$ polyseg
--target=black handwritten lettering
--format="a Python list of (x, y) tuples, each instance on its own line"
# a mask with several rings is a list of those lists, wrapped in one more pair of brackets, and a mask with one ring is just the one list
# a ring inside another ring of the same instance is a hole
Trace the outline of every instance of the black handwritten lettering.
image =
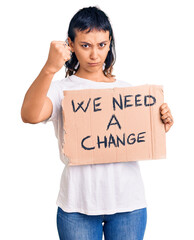
[[(156, 98), (154, 96), (150, 95), (146, 95), (144, 98), (144, 105), (147, 106), (153, 106), (156, 102)], [(153, 99), (153, 103), (148, 104), (147, 101), (148, 98), (152, 98)]]
[(85, 140), (91, 137), (92, 136), (86, 136), (86, 137), (82, 139), (81, 144), (82, 148), (86, 150), (91, 150), (96, 148), (94, 147), (90, 147), (90, 148), (85, 146), (84, 143)]
[(101, 99), (101, 97), (97, 97), (99, 98), (96, 98), (93, 100), (94, 112), (99, 111), (100, 111), (103, 109), (95, 108), (101, 104), (102, 103), (95, 103), (95, 101)]
[[(137, 141), (136, 140), (135, 138), (130, 139), (131, 136), (135, 136), (135, 134), (134, 133), (130, 134), (127, 138), (127, 143), (129, 144), (133, 144)], [(132, 142), (129, 141), (132, 140)]]
[[(127, 140), (124, 132), (123, 135), (123, 141), (121, 141), (121, 139), (117, 134), (115, 138), (111, 133), (109, 136), (110, 137), (104, 136), (103, 139), (100, 139), (100, 136), (97, 136), (97, 146), (99, 149), (104, 148), (106, 149), (108, 146), (108, 148), (115, 147), (119, 147), (119, 142), (121, 142), (123, 146), (125, 146), (127, 142), (128, 145), (132, 145), (136, 143), (146, 142), (145, 141), (145, 135), (143, 135), (147, 132), (141, 132), (137, 134), (133, 133), (132, 133), (127, 136)], [(86, 146), (85, 141), (87, 139), (92, 137), (90, 136), (86, 136), (88, 137), (83, 138), (81, 142), (81, 145), (83, 149), (87, 150), (91, 150), (95, 149), (95, 146), (89, 147)], [(142, 134), (143, 136), (141, 136)], [(126, 141), (124, 140), (126, 139)]]
[(135, 106), (137, 107), (138, 106), (142, 106), (142, 104), (138, 104), (138, 102), (142, 101), (140, 99), (136, 99), (141, 96), (141, 94), (137, 94), (136, 96), (135, 94)]
[[(112, 125), (118, 125), (119, 129), (121, 129), (120, 123), (119, 122), (115, 115), (116, 114), (113, 114), (109, 122), (106, 130), (108, 130), (111, 124)], [(116, 122), (114, 123), (112, 123), (113, 118), (114, 118)]]
[(116, 108), (115, 105), (115, 103), (120, 107), (118, 108), (123, 109), (123, 104), (121, 94), (119, 94), (120, 99), (120, 103), (119, 105), (118, 101), (113, 97), (112, 101), (113, 99), (112, 103), (113, 101), (113, 110), (117, 109)]
[(104, 148), (108, 147), (107, 146), (107, 138), (108, 137), (104, 136), (104, 141), (100, 141), (99, 136), (97, 136), (97, 140), (98, 148), (100, 148), (100, 144), (103, 144), (104, 142)]
[[(119, 100), (117, 100), (114, 96), (112, 99), (112, 105), (114, 112), (116, 109), (116, 105), (118, 106), (120, 110), (123, 110), (123, 108), (134, 107), (132, 106), (138, 107), (143, 105), (141, 102), (143, 100), (140, 98), (143, 98), (141, 94), (136, 94), (135, 96), (131, 95), (127, 95), (123, 96), (124, 100), (124, 105), (123, 103), (122, 96), (123, 95), (119, 94)], [(82, 109), (84, 113), (85, 112), (88, 110), (91, 100), (91, 98), (90, 97), (85, 108), (83, 107), (84, 103), (84, 101), (83, 100), (80, 104), (78, 101), (77, 105), (78, 105), (76, 109), (75, 105), (74, 100), (70, 101), (72, 102), (73, 112), (77, 112), (80, 109)], [(144, 102), (144, 106), (152, 106), (156, 103), (156, 99), (154, 96), (150, 95), (145, 95), (144, 98)], [(93, 99), (93, 112), (102, 111), (102, 108), (96, 108), (101, 105), (101, 102), (95, 102), (101, 99), (103, 97), (97, 97)], [(134, 99), (134, 103), (131, 102), (132, 100), (132, 96)], [(130, 101), (131, 103), (129, 104)]]
[(116, 148), (115, 141), (115, 140), (113, 136), (112, 135), (111, 133), (110, 135), (108, 145), (110, 149), (110, 145), (113, 144)]
[(79, 105), (77, 109), (75, 109), (74, 100), (72, 100), (73, 111), (76, 112), (79, 110), (80, 107), (85, 113), (87, 109), (91, 100), (91, 98), (90, 98), (85, 109), (82, 108), (82, 106), (84, 102), (83, 100), (81, 103), (76, 103)]
[(134, 96), (132, 95), (126, 95), (125, 97), (124, 95), (124, 101), (125, 105), (124, 105), (126, 109), (126, 107), (130, 107), (134, 105), (132, 104), (128, 104), (127, 106), (127, 102), (130, 102), (131, 100), (130, 98), (130, 100), (126, 98)]
[(145, 140), (142, 140), (140, 139), (145, 137), (143, 136), (141, 137), (140, 135), (145, 133), (147, 132), (143, 132), (139, 133), (137, 138), (137, 142), (145, 142)]

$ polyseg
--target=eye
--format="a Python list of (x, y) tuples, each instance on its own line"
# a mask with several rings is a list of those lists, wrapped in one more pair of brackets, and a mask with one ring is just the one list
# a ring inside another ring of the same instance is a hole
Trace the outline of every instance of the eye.
[(88, 44), (84, 44), (80, 46), (84, 47), (82, 48), (88, 48), (84, 46), (90, 46)]
[(100, 46), (103, 47), (102, 44), (104, 44), (105, 47), (106, 44), (105, 43), (100, 43)]

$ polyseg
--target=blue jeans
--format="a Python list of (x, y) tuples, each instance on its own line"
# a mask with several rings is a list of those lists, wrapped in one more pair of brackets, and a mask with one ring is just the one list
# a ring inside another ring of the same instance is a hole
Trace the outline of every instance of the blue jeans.
[(88, 215), (81, 213), (77, 212), (73, 212), (69, 213), (64, 211), (58, 206), (57, 215), (57, 227), (60, 240), (102, 240), (103, 233), (104, 231), (104, 240), (143, 240), (145, 230), (147, 221), (147, 208), (138, 209), (133, 211), (127, 212), (121, 212), (113, 214), (107, 215)]

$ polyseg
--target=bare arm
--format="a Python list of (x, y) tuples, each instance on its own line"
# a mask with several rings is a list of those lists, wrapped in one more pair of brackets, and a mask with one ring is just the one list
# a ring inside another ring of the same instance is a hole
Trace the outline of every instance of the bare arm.
[(51, 44), (48, 59), (38, 76), (31, 85), (25, 95), (21, 110), (21, 117), (23, 122), (35, 124), (47, 119), (52, 115), (53, 106), (51, 100), (47, 97), (47, 93), (49, 89), (50, 85), (55, 73), (60, 70), (64, 64), (70, 57), (70, 47), (64, 47), (64, 42), (60, 41), (52, 41)]
[(28, 123), (37, 123), (47, 119), (51, 115), (53, 106), (52, 107), (52, 103), (48, 97), (46, 96), (52, 80), (55, 74), (48, 71), (47, 70), (45, 66), (44, 66), (41, 71), (37, 78), (34, 81), (26, 93), (21, 110), (21, 115), (23, 122)]

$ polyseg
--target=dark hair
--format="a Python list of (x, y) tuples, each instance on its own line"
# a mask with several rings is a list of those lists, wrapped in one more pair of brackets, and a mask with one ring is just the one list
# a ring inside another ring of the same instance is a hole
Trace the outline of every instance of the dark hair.
[[(109, 40), (111, 36), (110, 48), (109, 52), (108, 52), (103, 71), (105, 76), (112, 77), (116, 76), (112, 74), (113, 66), (115, 62), (116, 58), (115, 43), (113, 32), (109, 19), (105, 13), (97, 7), (96, 6), (92, 7), (91, 6), (89, 7), (80, 9), (73, 17), (70, 22), (68, 32), (68, 38), (69, 36), (71, 40), (73, 43), (76, 35), (76, 34), (75, 30), (82, 31), (89, 29), (88, 32), (89, 32), (94, 29), (99, 30), (109, 31)], [(66, 77), (71, 75), (75, 73), (79, 68), (78, 64), (78, 60), (74, 52), (73, 52), (70, 60), (65, 63), (66, 69), (67, 69), (66, 73)]]

